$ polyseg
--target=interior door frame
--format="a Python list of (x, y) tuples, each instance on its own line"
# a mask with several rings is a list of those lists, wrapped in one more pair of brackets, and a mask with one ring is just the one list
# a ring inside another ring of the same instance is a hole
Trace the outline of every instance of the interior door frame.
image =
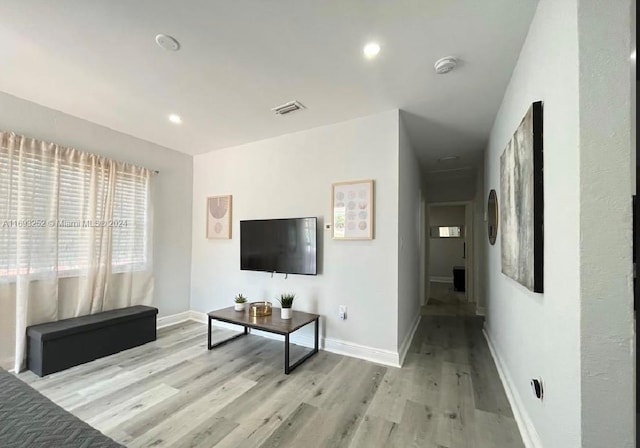
[[(426, 238), (430, 238), (430, 232), (429, 234), (431, 210), (432, 207), (453, 206), (465, 206), (465, 241), (466, 245), (465, 250), (465, 297), (467, 301), (477, 303), (475, 295), (475, 270), (476, 264), (474, 258), (474, 243), (473, 239), (474, 233), (474, 202), (470, 200), (465, 201), (431, 202), (426, 204), (426, 215), (425, 224)], [(426, 289), (426, 294), (425, 301), (428, 301), (430, 294), (430, 282), (429, 267), (430, 243), (425, 246), (426, 273), (425, 271)]]

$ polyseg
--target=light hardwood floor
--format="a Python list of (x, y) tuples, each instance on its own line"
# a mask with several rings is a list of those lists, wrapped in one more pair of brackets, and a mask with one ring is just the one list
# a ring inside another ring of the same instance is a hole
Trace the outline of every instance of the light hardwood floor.
[[(29, 371), (18, 376), (60, 405), (122, 444), (132, 447), (305, 447), (358, 447), (500, 448), (523, 447), (511, 410), (481, 331), (482, 318), (423, 316), (403, 369), (393, 368), (321, 351), (288, 376), (282, 373), (283, 355), (281, 342), (250, 335), (210, 351), (206, 350), (206, 326), (193, 321), (159, 330), (158, 341), (39, 379)], [(215, 329), (214, 339), (228, 337), (230, 331)], [(292, 347), (292, 362), (307, 349)]]
[(433, 316), (476, 316), (476, 304), (472, 302), (468, 302), (465, 297), (465, 293), (454, 291), (452, 283), (434, 282), (430, 282), (430, 296), (427, 301), (426, 305), (422, 306), (422, 314)]

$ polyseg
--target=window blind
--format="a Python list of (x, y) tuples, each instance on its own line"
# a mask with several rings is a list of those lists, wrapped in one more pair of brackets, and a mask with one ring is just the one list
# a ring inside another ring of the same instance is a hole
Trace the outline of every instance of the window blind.
[[(111, 250), (112, 272), (146, 268), (148, 261), (148, 177), (119, 163), (107, 167), (84, 163), (80, 160), (61, 157), (57, 150), (44, 152), (23, 148), (19, 151), (12, 151), (0, 146), (0, 280), (9, 280), (17, 275), (57, 272), (62, 276), (74, 274), (104, 260), (104, 251)], [(112, 207), (106, 207), (108, 195), (113, 195)]]

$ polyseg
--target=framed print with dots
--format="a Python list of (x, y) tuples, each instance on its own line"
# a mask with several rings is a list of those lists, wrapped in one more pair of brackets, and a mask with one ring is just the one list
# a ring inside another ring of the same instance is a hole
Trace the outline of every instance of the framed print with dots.
[(232, 209), (232, 198), (231, 194), (226, 196), (213, 196), (207, 198), (207, 218), (206, 239), (231, 239)]
[(374, 180), (361, 180), (333, 183), (332, 186), (332, 210), (333, 216), (332, 225), (333, 239), (350, 240), (369, 240), (373, 239), (374, 213)]

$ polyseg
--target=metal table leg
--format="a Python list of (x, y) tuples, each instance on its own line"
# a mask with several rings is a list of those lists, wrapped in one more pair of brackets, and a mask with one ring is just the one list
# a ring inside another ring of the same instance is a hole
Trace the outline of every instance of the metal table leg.
[(290, 339), (289, 334), (285, 335), (284, 349), (285, 353), (285, 358), (284, 373), (288, 375), (292, 371), (300, 365), (309, 358), (318, 352), (319, 342), (319, 320), (317, 317), (314, 321), (314, 348), (308, 353), (301, 358), (292, 365), (289, 365), (290, 351)]
[(289, 374), (291, 369), (290, 368), (289, 364), (290, 346), (290, 339), (289, 334), (285, 334), (284, 351), (284, 357), (285, 355), (284, 363), (285, 361), (284, 370), (285, 374)]
[(218, 347), (240, 337), (244, 336), (248, 334), (248, 327), (244, 325), (244, 331), (227, 339), (218, 342), (212, 345), (212, 320), (214, 319), (209, 316), (208, 323), (208, 350)]

